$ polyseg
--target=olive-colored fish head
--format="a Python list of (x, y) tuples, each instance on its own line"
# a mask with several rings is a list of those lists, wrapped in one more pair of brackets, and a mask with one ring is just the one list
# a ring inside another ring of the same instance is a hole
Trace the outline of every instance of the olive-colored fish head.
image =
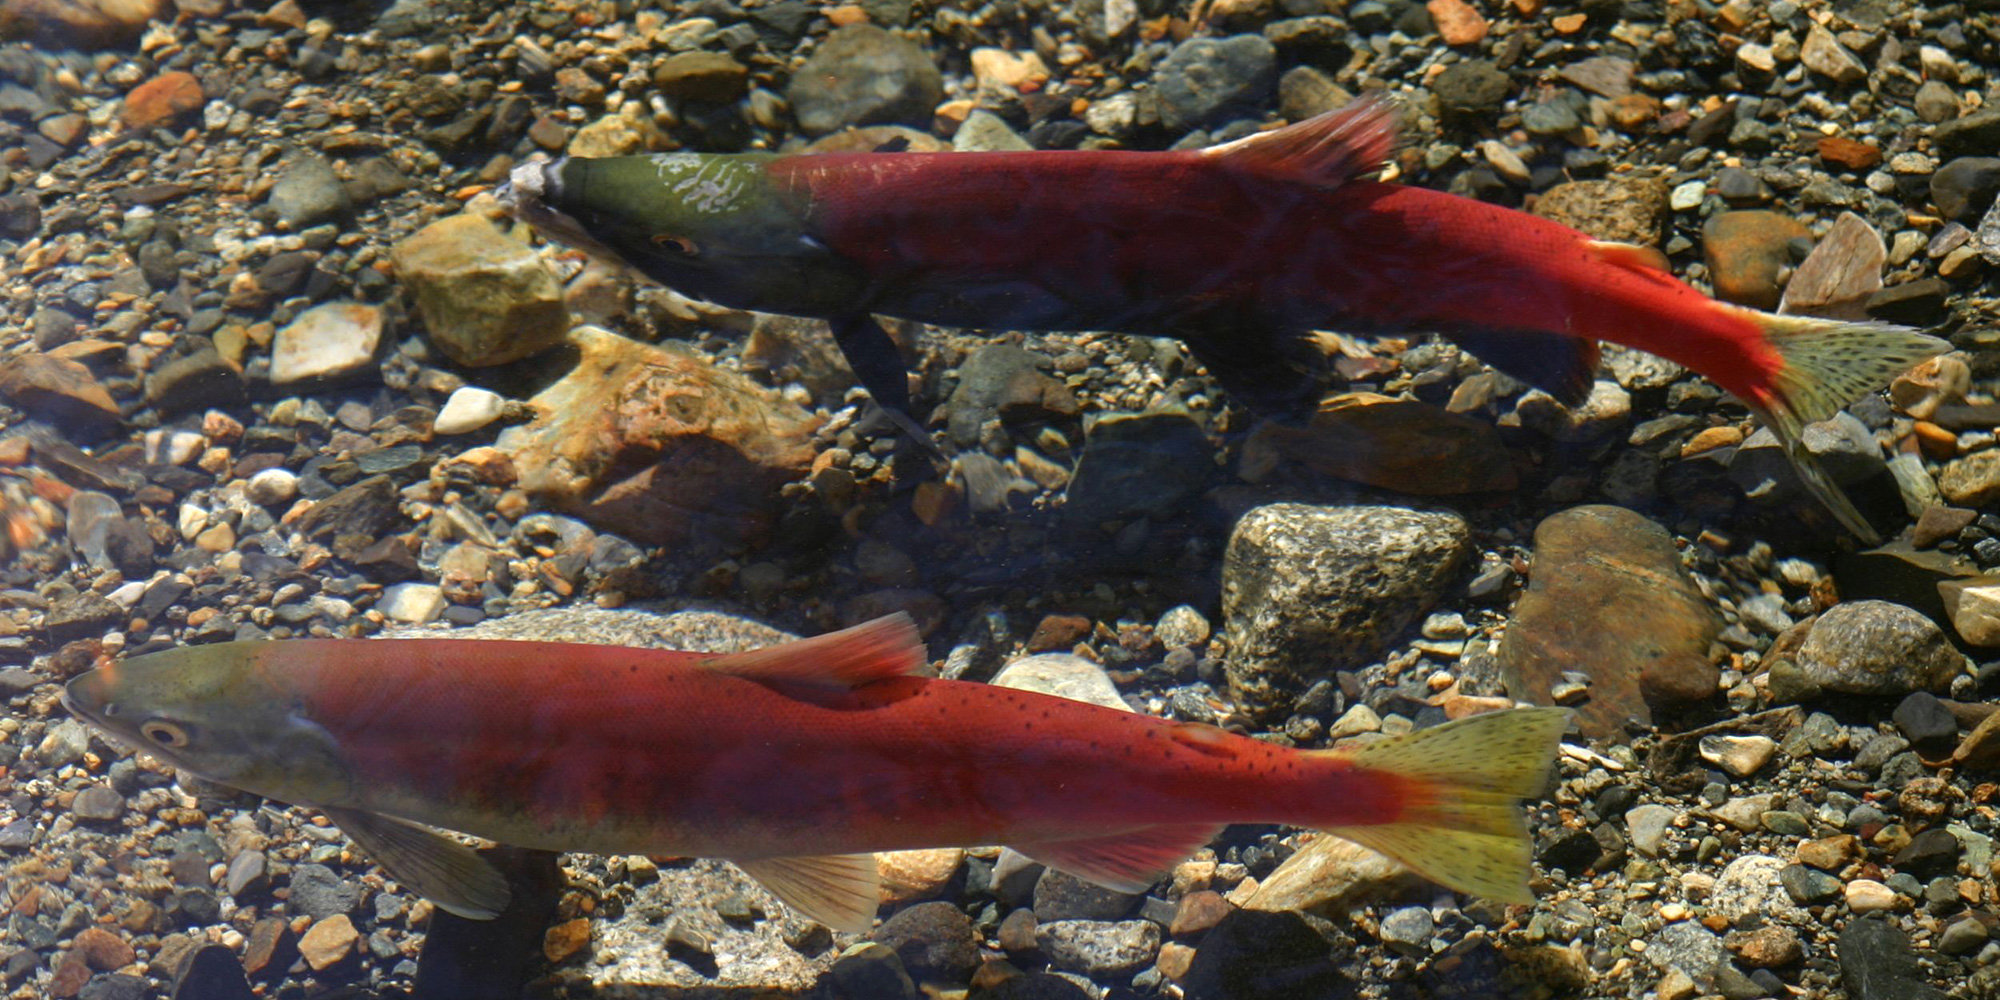
[(808, 201), (785, 188), (767, 171), (772, 155), (669, 153), (601, 158), (564, 158), (518, 166), (495, 195), (516, 216), (552, 239), (622, 262), (677, 291), (736, 308), (810, 315), (845, 314), (859, 309), (864, 283), (858, 268), (813, 237)]
[(352, 797), (353, 781), (333, 736), (306, 716), (298, 702), (270, 680), (262, 660), (284, 644), (268, 642), (232, 642), (170, 650), (107, 663), (72, 679), (62, 693), (68, 711), (120, 742), (199, 777), (286, 802), (309, 804), (338, 804)]

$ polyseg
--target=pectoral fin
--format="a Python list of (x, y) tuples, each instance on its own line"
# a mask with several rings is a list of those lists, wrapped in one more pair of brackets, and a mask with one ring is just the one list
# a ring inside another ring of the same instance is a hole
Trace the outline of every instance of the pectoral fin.
[(1177, 335), (1232, 400), (1262, 417), (1290, 424), (1304, 424), (1316, 411), (1327, 366), (1325, 354), (1310, 336), (1299, 332), (1246, 327), (1220, 329), (1198, 328), (1181, 330)]
[(912, 416), (906, 365), (895, 342), (872, 315), (860, 315), (830, 318), (829, 327), (843, 355), (861, 384), (896, 426), (935, 462), (949, 464), (929, 434)]
[(511, 898), (511, 889), (501, 873), (469, 847), (432, 830), (378, 814), (356, 810), (322, 808), (323, 812), (387, 873), (440, 908), (470, 920), (491, 920), (505, 910)]
[(852, 933), (867, 933), (879, 905), (879, 876), (873, 854), (809, 857), (790, 857), (734, 861), (738, 866), (764, 886), (788, 906), (834, 930)]
[(1223, 830), (1219, 824), (1178, 824), (1149, 827), (1107, 838), (1009, 845), (1039, 862), (1115, 890), (1128, 893), (1141, 893), (1164, 877), (1176, 865), (1213, 840)]

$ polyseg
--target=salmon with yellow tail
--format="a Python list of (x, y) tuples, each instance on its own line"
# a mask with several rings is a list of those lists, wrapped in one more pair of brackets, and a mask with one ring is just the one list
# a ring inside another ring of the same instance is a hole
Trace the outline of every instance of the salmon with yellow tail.
[(1568, 713), (1547, 708), (1497, 712), (1343, 750), (1285, 749), (1202, 724), (1175, 722), (1023, 691), (915, 675), (927, 658), (910, 620), (895, 615), (827, 635), (731, 655), (535, 642), (436, 639), (252, 641), (180, 648), (105, 665), (71, 680), (64, 694), (69, 711), (122, 741), (189, 773), (273, 799), (320, 809), (394, 878), (451, 912), (474, 919), (495, 916), (509, 901), (507, 882), (476, 853), (437, 829), (548, 851), (716, 857), (733, 861), (798, 910), (840, 931), (866, 930), (878, 905), (874, 851), (1001, 843), (1101, 885), (1140, 891), (1231, 823), (1281, 823), (1325, 829), (1382, 851), (1448, 887), (1510, 903), (1529, 903), (1529, 850), (1518, 803), (1543, 790)]
[(1603, 242), (1549, 220), (1451, 194), (1368, 179), (1390, 156), (1396, 119), (1390, 102), (1368, 96), (1336, 111), (1209, 149), (1182, 151), (1040, 151), (971, 153), (671, 154), (532, 162), (516, 168), (498, 199), (547, 236), (620, 260), (675, 290), (737, 308), (826, 318), (863, 386), (912, 433), (903, 363), (872, 313), (959, 327), (1048, 331), (1097, 330), (1179, 338), (1240, 404), (1281, 420), (1311, 415), (1326, 362), (1310, 331), (1440, 332), (1496, 367), (1573, 405), (1588, 396), (1603, 339), (1660, 355), (1705, 375), (1749, 406), (1778, 436), (1808, 489), (1860, 538), (1876, 540), (1876, 532), (1801, 444), (1803, 429), (1949, 345), (1903, 326), (1770, 314), (1717, 302), (1673, 277), (1657, 249)]

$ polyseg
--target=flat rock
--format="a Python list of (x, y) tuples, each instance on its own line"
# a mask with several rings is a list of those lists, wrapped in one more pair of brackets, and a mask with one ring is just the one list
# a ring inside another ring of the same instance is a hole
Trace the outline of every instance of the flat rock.
[(308, 309), (276, 333), (272, 345), (270, 376), (272, 383), (281, 385), (311, 379), (336, 379), (369, 369), (381, 342), (384, 326), (381, 308), (358, 302), (330, 302)]
[(1661, 237), (1661, 226), (1667, 212), (1669, 190), (1665, 182), (1657, 178), (1621, 177), (1597, 180), (1568, 181), (1551, 186), (1535, 203), (1532, 213), (1579, 230), (1597, 239), (1651, 246), (1659, 245)]
[(1868, 319), (1868, 299), (1883, 287), (1882, 270), (1887, 258), (1887, 246), (1873, 226), (1853, 212), (1843, 212), (1797, 269), (1783, 291), (1780, 312), (1853, 320)]
[(127, 94), (121, 113), (125, 125), (132, 129), (147, 129), (170, 125), (178, 119), (203, 107), (205, 99), (199, 80), (191, 73), (176, 70), (160, 74), (140, 84)]
[(897, 912), (881, 924), (870, 936), (871, 940), (893, 949), (913, 979), (919, 982), (932, 981), (952, 983), (964, 983), (979, 963), (979, 936), (971, 919), (950, 902), (932, 902), (914, 905)]
[(539, 416), (531, 424), (507, 428), (494, 444), (514, 462), (520, 486), (532, 496), (604, 529), (647, 544), (735, 545), (763, 536), (776, 518), (779, 487), (806, 474), (812, 461), (813, 417), (741, 375), (721, 369), (688, 352), (629, 340), (598, 327), (573, 329), (569, 338), (582, 356), (577, 367), (530, 401)]
[(1255, 711), (1271, 714), (1283, 709), (1315, 680), (1366, 662), (1417, 621), (1437, 601), (1467, 555), (1471, 538), (1466, 522), (1455, 513), (1382, 506), (1325, 507), (1284, 503), (1252, 508), (1236, 524), (1226, 549), (1222, 579), (1222, 606), (1230, 655), (1225, 668), (1232, 692)]
[(1985, 575), (1977, 577), (1945, 580), (1936, 585), (1948, 618), (1959, 637), (1969, 645), (1980, 647), (2000, 646), (2000, 575)]
[(353, 210), (347, 190), (330, 161), (315, 151), (300, 150), (287, 157), (279, 169), (279, 177), (270, 192), (267, 204), (280, 221), (294, 229), (301, 229), (339, 218)]
[(1087, 423), (1084, 448), (1065, 493), (1064, 522), (1075, 529), (1090, 530), (1108, 522), (1134, 517), (1168, 517), (1181, 509), (1214, 479), (1214, 448), (1200, 424), (1182, 407), (1169, 407), (1137, 413), (1107, 413)]
[(1509, 692), (1514, 698), (1550, 704), (1550, 692), (1567, 671), (1586, 670), (1590, 676), (1588, 699), (1576, 707), (1579, 726), (1594, 738), (1620, 735), (1628, 718), (1650, 725), (1654, 708), (1648, 700), (1677, 689), (1668, 684), (1641, 685), (1645, 671), (1681, 673), (1706, 662), (1707, 649), (1722, 627), (1712, 607), (1684, 572), (1670, 537), (1650, 520), (1623, 508), (1592, 505), (1553, 514), (1535, 528), (1534, 571), (1497, 652)]
[(1945, 1000), (1945, 994), (1929, 986), (1921, 974), (1907, 935), (1886, 918), (1852, 919), (1840, 934), (1837, 944), (1841, 975), (1840, 988), (1848, 1000)]
[(1243, 904), (1244, 908), (1276, 912), (1340, 912), (1355, 901), (1389, 895), (1420, 880), (1402, 864), (1382, 854), (1336, 836), (1319, 835), (1296, 852), (1260, 881), (1255, 892)]
[(475, 367), (501, 364), (536, 354), (560, 343), (569, 323), (561, 286), (536, 253), (525, 244), (502, 233), (482, 215), (463, 213), (435, 221), (396, 245), (392, 252), (398, 279), (413, 295), (431, 341), (454, 362)]
[(1306, 427), (1292, 427), (1268, 421), (1260, 425), (1244, 448), (1243, 475), (1252, 482), (1263, 478), (1261, 464), (1266, 457), (1257, 449), (1268, 449), (1270, 462), (1292, 461), (1321, 473), (1377, 487), (1417, 495), (1442, 495), (1511, 490), (1518, 484), (1512, 460), (1492, 422), (1473, 419), (1421, 401), (1364, 393), (1342, 393), (1323, 401)]
[(1042, 952), (1056, 968), (1104, 978), (1128, 975), (1152, 962), (1161, 947), (1162, 935), (1159, 925), (1147, 920), (1115, 921), (1065, 920), (1037, 924), (1036, 939)]
[(85, 365), (40, 352), (0, 357), (0, 396), (30, 416), (51, 422), (75, 432), (93, 436), (118, 424), (121, 418), (119, 408), (108, 392)]

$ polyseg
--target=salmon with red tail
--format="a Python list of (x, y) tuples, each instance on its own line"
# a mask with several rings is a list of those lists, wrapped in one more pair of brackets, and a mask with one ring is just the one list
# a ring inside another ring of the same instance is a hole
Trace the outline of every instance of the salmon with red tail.
[(948, 326), (1045, 331), (1108, 331), (1179, 338), (1233, 397), (1256, 413), (1290, 421), (1309, 416), (1318, 401), (1326, 360), (1311, 331), (1440, 332), (1496, 367), (1573, 405), (1589, 394), (1603, 339), (1662, 356), (1705, 375), (1749, 406), (1780, 439), (1807, 487), (1857, 536), (1874, 541), (1876, 532), (1802, 446), (1803, 429), (1949, 345), (1898, 325), (1770, 314), (1718, 302), (1670, 276), (1657, 249), (1603, 242), (1544, 218), (1449, 194), (1368, 179), (1390, 156), (1396, 123), (1390, 102), (1368, 96), (1336, 111), (1209, 149), (1184, 151), (1041, 151), (972, 153), (666, 154), (524, 163), (497, 194), (517, 216), (552, 238), (618, 259), (678, 291), (731, 307), (826, 318), (861, 383), (915, 436), (903, 363), (875, 313)]
[(1568, 713), (1553, 708), (1501, 711), (1347, 749), (1284, 748), (1200, 724), (1176, 722), (993, 685), (916, 676), (927, 657), (908, 618), (895, 615), (835, 633), (732, 655), (537, 642), (436, 639), (233, 642), (169, 650), (106, 665), (71, 680), (63, 698), (71, 712), (130, 746), (195, 775), (281, 801), (320, 809), (393, 877), (453, 914), (493, 917), (509, 902), (507, 882), (475, 852), (438, 829), (549, 851), (717, 857), (732, 860), (798, 910), (839, 930), (867, 930), (878, 905), (874, 851), (1001, 843), (1104, 886), (1141, 891), (1231, 823), (1282, 823), (1324, 829), (1383, 851), (1446, 887), (1507, 902), (1529, 903), (1529, 850), (1518, 802), (1543, 790)]

